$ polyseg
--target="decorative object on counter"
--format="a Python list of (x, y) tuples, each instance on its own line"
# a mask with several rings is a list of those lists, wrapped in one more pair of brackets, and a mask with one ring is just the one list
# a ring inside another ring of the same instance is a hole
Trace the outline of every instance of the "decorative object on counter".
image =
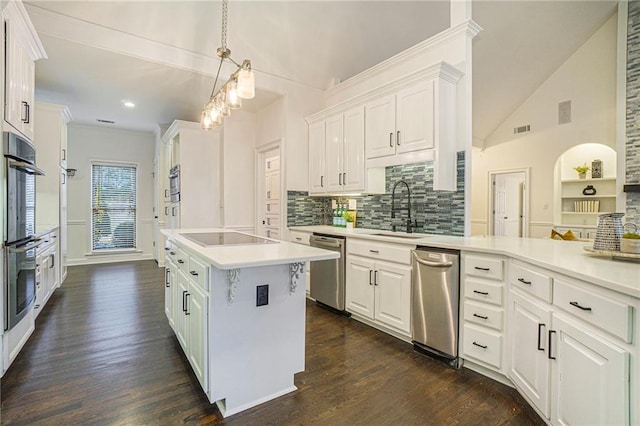
[(551, 239), (562, 240), (570, 241), (575, 240), (577, 239), (575, 235), (571, 230), (567, 230), (564, 234), (562, 234), (558, 232), (554, 229), (551, 233)]
[(622, 218), (626, 213), (607, 213), (599, 216), (597, 229), (593, 247), (594, 250), (620, 252), (620, 242), (623, 232)]
[(602, 178), (603, 174), (602, 161), (597, 159), (592, 161), (591, 171), (592, 169), (591, 176), (593, 178)]
[(632, 253), (627, 253), (619, 251), (597, 250), (589, 245), (583, 247), (583, 249), (593, 255), (599, 257), (603, 257), (610, 258), (614, 260), (618, 260), (629, 261), (640, 263), (640, 254)]
[(347, 229), (351, 229), (355, 228), (356, 215), (356, 211), (349, 210), (344, 213), (344, 218), (346, 222), (346, 227)]
[(630, 223), (626, 223), (623, 227), (624, 231), (628, 226), (634, 230), (632, 231), (626, 232), (623, 234), (620, 242), (621, 246), (621, 252), (625, 253), (629, 253), (640, 254), (640, 234), (637, 233), (637, 228), (634, 224)]
[[(221, 47), (218, 48), (216, 53), (220, 60), (209, 102), (205, 105), (201, 114), (201, 128), (204, 130), (210, 130), (222, 124), (222, 118), (230, 115), (231, 109), (236, 109), (241, 108), (241, 99), (252, 99), (255, 95), (255, 79), (250, 60), (246, 59), (240, 64), (231, 58), (231, 52), (227, 47), (227, 7), (228, 0), (222, 0), (222, 28)], [(234, 64), (237, 68), (217, 92), (215, 92), (223, 62), (227, 59)]]
[(578, 166), (574, 167), (574, 170), (577, 171), (580, 179), (584, 179), (586, 178), (586, 174), (590, 169), (586, 164), (585, 162), (582, 166)]
[(583, 195), (588, 196), (595, 195), (597, 191), (596, 192), (596, 188), (592, 185), (587, 185), (582, 191), (582, 193)]

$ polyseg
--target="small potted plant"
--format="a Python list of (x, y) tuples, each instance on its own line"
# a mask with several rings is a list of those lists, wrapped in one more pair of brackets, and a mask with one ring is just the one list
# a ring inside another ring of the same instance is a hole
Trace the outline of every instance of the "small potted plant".
[(625, 232), (622, 237), (620, 244), (621, 252), (628, 253), (640, 254), (640, 234), (637, 233), (637, 227), (632, 224), (625, 224), (625, 228), (629, 225), (633, 225), (634, 231), (630, 232)]
[(353, 229), (355, 226), (355, 212), (351, 211), (346, 211), (343, 216), (346, 222), (346, 228), (349, 229)]
[(585, 162), (582, 166), (578, 166), (574, 167), (574, 170), (577, 171), (580, 179), (584, 179), (586, 178), (586, 174), (590, 169), (586, 164)]

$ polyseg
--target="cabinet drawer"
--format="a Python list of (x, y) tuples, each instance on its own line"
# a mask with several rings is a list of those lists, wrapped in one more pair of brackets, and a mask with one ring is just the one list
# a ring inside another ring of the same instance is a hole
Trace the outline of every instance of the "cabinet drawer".
[(294, 231), (290, 231), (290, 241), (293, 242), (306, 245), (309, 245), (310, 234), (305, 232)]
[(178, 267), (180, 269), (187, 272), (189, 259), (189, 255), (183, 250), (177, 247), (176, 251), (175, 260)]
[(409, 264), (411, 263), (411, 251), (413, 246), (398, 245), (392, 244), (373, 242), (369, 240), (363, 240), (348, 238), (347, 241), (347, 247), (348, 253), (361, 256), (383, 260), (396, 263)]
[(463, 351), (464, 355), (474, 358), (497, 368), (501, 368), (502, 338), (502, 334), (500, 333), (477, 327), (473, 325), (465, 324), (464, 329)]
[(530, 267), (525, 266), (518, 263), (512, 262), (510, 266), (510, 284), (515, 287), (517, 287), (551, 304), (552, 288), (552, 278), (541, 271), (537, 271)]
[(504, 273), (503, 260), (495, 257), (472, 255), (464, 255), (465, 274), (468, 275), (475, 276), (495, 280), (502, 281)]
[(503, 305), (503, 286), (498, 284), (490, 283), (471, 278), (465, 278), (465, 290), (464, 292), (465, 298), (477, 300), (496, 305), (501, 306)]
[(280, 169), (280, 161), (279, 157), (274, 157), (266, 159), (265, 164), (265, 172), (271, 171), (275, 171)]
[(208, 291), (208, 271), (207, 267), (203, 262), (192, 256), (189, 256), (189, 272), (191, 279), (203, 289), (203, 290)]
[(177, 259), (177, 254), (178, 254), (176, 245), (174, 244), (169, 242), (166, 246), (167, 250), (165, 251), (165, 255), (166, 253), (168, 259), (169, 259), (175, 263)]
[(279, 215), (277, 214), (266, 214), (265, 217), (265, 226), (270, 227), (279, 227)]
[(477, 303), (470, 301), (464, 301), (464, 319), (467, 321), (493, 328), (501, 332), (503, 328), (503, 309), (498, 308)]
[(578, 285), (573, 285), (566, 281), (560, 279), (556, 279), (553, 291), (553, 304), (574, 315), (630, 343), (632, 335), (632, 306), (624, 303), (593, 292)]
[(265, 208), (267, 213), (273, 213), (278, 214), (279, 212), (279, 201), (275, 200), (277, 201), (266, 201), (265, 204)]

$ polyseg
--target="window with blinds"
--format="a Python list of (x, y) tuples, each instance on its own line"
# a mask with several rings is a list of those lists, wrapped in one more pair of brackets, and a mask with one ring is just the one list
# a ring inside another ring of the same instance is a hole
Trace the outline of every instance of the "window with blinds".
[(104, 164), (94, 163), (92, 167), (92, 247), (93, 251), (116, 249), (127, 249), (136, 248), (136, 210), (137, 198), (136, 189), (137, 167), (128, 165)]

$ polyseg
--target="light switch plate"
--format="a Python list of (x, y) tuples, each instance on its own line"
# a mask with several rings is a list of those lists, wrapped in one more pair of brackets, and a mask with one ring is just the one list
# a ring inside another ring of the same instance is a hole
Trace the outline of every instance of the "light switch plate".
[(357, 210), (357, 200), (355, 199), (349, 199), (348, 202), (348, 209), (351, 210)]
[(337, 200), (333, 199), (331, 201), (331, 207), (332, 209), (336, 209), (337, 207)]

